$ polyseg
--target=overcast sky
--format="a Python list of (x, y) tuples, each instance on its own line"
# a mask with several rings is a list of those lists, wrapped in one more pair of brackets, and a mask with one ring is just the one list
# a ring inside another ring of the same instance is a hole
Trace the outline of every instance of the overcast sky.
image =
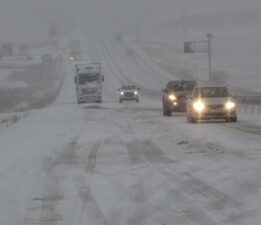
[(38, 37), (44, 34), (48, 26), (53, 22), (63, 26), (73, 24), (80, 20), (83, 24), (87, 24), (91, 23), (97, 26), (109, 29), (142, 29), (143, 26), (149, 26), (163, 22), (181, 15), (185, 8), (188, 14), (194, 14), (221, 10), (226, 10), (233, 9), (237, 10), (242, 9), (254, 9), (261, 8), (261, 0), (0, 0), (0, 40), (7, 37), (13, 39), (21, 38)]

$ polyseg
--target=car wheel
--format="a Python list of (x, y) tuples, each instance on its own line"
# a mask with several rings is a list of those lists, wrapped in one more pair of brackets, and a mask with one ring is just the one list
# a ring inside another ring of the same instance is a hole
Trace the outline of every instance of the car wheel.
[(195, 118), (191, 117), (191, 123), (196, 123), (197, 121)]
[(237, 122), (237, 117), (236, 115), (234, 118), (233, 117), (231, 122)]
[(187, 122), (190, 123), (196, 123), (198, 121), (196, 119), (191, 116), (187, 116)]
[(169, 110), (164, 110), (163, 112), (164, 116), (171, 117), (172, 116), (172, 112)]
[(122, 103), (122, 100), (119, 100), (119, 103)]
[(187, 115), (186, 118), (188, 123), (191, 123), (191, 117)]
[(229, 117), (230, 118), (226, 118), (226, 122), (237, 122), (237, 116), (231, 118)]
[(139, 99), (136, 99), (137, 104), (139, 101)]

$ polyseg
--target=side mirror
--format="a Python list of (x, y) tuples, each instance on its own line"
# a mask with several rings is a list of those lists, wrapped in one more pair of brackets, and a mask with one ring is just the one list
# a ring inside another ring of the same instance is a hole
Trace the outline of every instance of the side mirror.
[(77, 82), (76, 75), (74, 78), (74, 82), (76, 85)]

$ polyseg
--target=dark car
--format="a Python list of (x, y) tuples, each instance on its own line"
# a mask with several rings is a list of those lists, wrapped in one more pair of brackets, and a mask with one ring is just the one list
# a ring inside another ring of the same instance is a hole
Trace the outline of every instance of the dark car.
[(163, 96), (162, 94), (163, 111), (163, 115), (166, 116), (171, 116), (173, 111), (174, 112), (185, 112), (186, 110), (186, 106), (187, 96), (191, 95), (194, 89), (197, 84), (197, 82), (193, 80), (174, 80), (176, 81), (171, 81), (167, 83), (166, 88), (162, 90)]

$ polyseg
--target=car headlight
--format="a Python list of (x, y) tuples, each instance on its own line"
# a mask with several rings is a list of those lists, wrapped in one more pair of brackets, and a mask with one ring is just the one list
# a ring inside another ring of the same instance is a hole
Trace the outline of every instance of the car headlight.
[(199, 112), (203, 111), (205, 109), (205, 105), (204, 102), (200, 101), (197, 101), (193, 103), (193, 106), (194, 110), (198, 111)]
[(229, 101), (225, 104), (225, 108), (228, 110), (231, 110), (235, 108), (236, 106), (236, 104), (234, 102), (230, 101)]
[(124, 92), (120, 92), (121, 95), (124, 95)]
[(136, 95), (139, 93), (136, 91), (133, 93)]
[(169, 95), (168, 98), (173, 101), (174, 100), (176, 100), (176, 96), (172, 94), (173, 95)]

